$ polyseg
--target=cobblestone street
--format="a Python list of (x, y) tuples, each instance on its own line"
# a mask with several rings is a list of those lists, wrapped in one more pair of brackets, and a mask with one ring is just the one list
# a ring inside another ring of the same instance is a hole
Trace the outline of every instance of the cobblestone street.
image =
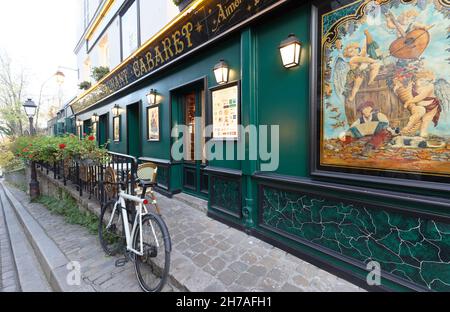
[[(170, 281), (163, 291), (334, 291), (361, 291), (361, 289), (262, 241), (208, 218), (204, 213), (187, 205), (179, 200), (159, 196), (158, 199), (172, 238), (173, 246), (171, 257)], [(89, 234), (87, 230), (79, 226), (67, 224), (62, 217), (51, 214), (43, 205), (33, 203), (26, 206), (28, 210), (67, 257), (72, 261), (80, 261), (83, 281), (88, 285), (85, 291), (140, 291), (136, 278), (133, 265), (129, 262), (125, 267), (116, 268), (114, 264), (118, 258), (105, 256), (99, 244), (97, 236)], [(29, 203), (27, 195), (21, 191), (8, 187), (12, 194), (22, 203)]]

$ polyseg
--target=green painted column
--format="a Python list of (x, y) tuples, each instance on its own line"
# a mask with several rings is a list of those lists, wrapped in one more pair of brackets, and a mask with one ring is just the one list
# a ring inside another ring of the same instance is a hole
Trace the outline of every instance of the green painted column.
[[(241, 38), (241, 89), (242, 102), (241, 115), (241, 121), (243, 126), (254, 125), (258, 125), (257, 114), (256, 87), (256, 54), (255, 39), (251, 27), (242, 31)], [(257, 223), (257, 211), (256, 194), (257, 196), (256, 184), (251, 177), (253, 173), (257, 170), (257, 160), (249, 160), (249, 138), (245, 133), (245, 152), (246, 158), (242, 163), (242, 170), (243, 174), (242, 181), (242, 192), (244, 224), (247, 228), (254, 228)]]

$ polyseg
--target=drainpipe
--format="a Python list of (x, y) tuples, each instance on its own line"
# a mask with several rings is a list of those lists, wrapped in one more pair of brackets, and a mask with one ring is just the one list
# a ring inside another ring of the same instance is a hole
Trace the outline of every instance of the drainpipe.
[[(248, 28), (242, 32), (241, 39), (241, 55), (242, 65), (241, 69), (242, 91), (242, 125), (246, 127), (250, 125), (258, 125), (257, 114), (256, 88), (255, 39), (250, 28)], [(257, 193), (257, 186), (251, 176), (257, 171), (258, 165), (258, 161), (248, 159), (250, 154), (250, 141), (244, 138), (245, 142), (245, 159), (242, 165), (242, 170), (243, 174), (242, 179), (242, 188), (243, 210), (242, 212), (244, 220), (243, 221), (247, 231), (249, 232), (256, 227), (257, 221), (257, 203), (256, 199)]]

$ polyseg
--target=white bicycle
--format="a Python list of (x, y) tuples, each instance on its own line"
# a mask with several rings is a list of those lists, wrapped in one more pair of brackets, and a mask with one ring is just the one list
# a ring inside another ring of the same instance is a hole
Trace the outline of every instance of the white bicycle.
[[(99, 239), (105, 253), (111, 256), (123, 251), (125, 258), (116, 261), (116, 266), (123, 266), (130, 261), (134, 262), (136, 275), (141, 288), (147, 292), (156, 292), (161, 291), (167, 280), (170, 264), (171, 242), (168, 228), (160, 215), (153, 189), (155, 183), (140, 179), (138, 184), (143, 188), (141, 197), (128, 194), (124, 191), (127, 183), (115, 183), (121, 188), (117, 201), (108, 202), (102, 208), (99, 225)], [(147, 188), (150, 188), (150, 197), (145, 196)], [(151, 212), (152, 205), (155, 209), (156, 213)]]

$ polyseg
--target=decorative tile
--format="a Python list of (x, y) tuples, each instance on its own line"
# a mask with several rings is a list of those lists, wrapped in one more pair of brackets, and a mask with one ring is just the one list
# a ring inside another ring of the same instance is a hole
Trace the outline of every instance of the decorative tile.
[(219, 177), (214, 177), (211, 179), (212, 183), (212, 192), (211, 197), (213, 206), (219, 208), (229, 211), (240, 216), (241, 212), (241, 205), (240, 194), (241, 190), (239, 180), (223, 179)]
[(263, 211), (262, 224), (274, 228), (327, 248), (333, 251), (360, 261), (365, 264), (371, 261), (378, 261), (381, 265), (382, 270), (429, 289), (439, 291), (450, 291), (450, 224), (438, 222), (434, 220), (417, 217), (413, 217), (399, 213), (341, 202), (314, 195), (282, 191), (273, 188), (263, 187), (262, 206)]

